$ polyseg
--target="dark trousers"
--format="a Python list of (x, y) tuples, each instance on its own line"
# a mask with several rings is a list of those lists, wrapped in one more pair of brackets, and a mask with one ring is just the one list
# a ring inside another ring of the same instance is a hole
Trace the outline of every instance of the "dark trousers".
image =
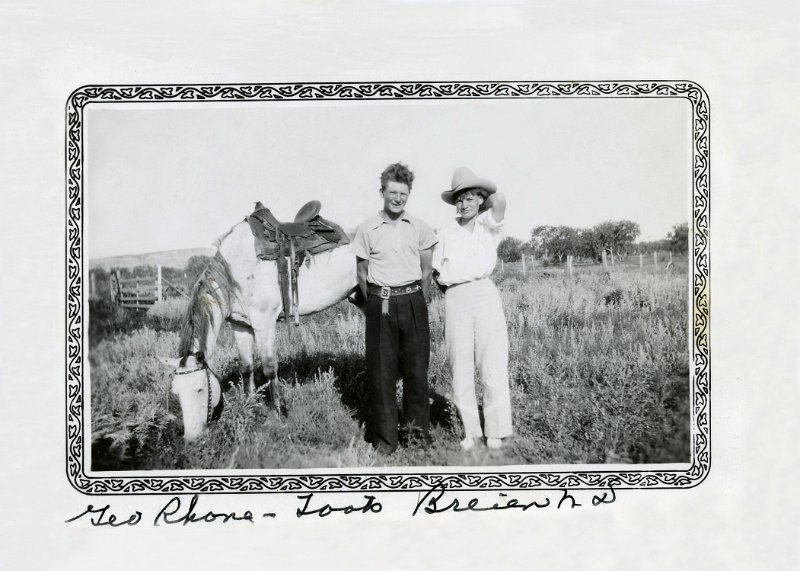
[(373, 294), (368, 297), (366, 312), (366, 363), (370, 413), (366, 437), (379, 451), (390, 453), (398, 447), (397, 381), (401, 376), (403, 380), (403, 411), (404, 421), (415, 429), (421, 438), (429, 440), (429, 401), (427, 376), (430, 354), (430, 338), (427, 306), (422, 292), (389, 298), (389, 315), (382, 315), (382, 300)]

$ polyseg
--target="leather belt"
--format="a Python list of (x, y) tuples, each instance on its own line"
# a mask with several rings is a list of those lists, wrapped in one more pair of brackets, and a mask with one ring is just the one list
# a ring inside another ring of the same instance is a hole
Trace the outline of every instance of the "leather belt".
[(441, 285), (439, 286), (443, 293), (448, 289), (463, 285), (469, 283), (474, 283), (485, 280), (490, 279), (485, 277), (484, 278), (480, 278), (473, 280), (447, 285)]
[(368, 284), (367, 291), (369, 295), (379, 296), (382, 299), (388, 299), (391, 297), (411, 294), (421, 290), (421, 285), (418, 281), (407, 285), (393, 287), (391, 286), (380, 286), (372, 284)]

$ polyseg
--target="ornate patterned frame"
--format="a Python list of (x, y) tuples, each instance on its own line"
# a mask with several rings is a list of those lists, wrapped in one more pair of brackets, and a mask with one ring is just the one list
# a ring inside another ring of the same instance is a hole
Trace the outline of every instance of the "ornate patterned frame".
[[(178, 85), (83, 86), (68, 97), (66, 108), (66, 462), (68, 480), (79, 492), (90, 494), (259, 493), (361, 491), (425, 491), (440, 483), (452, 490), (523, 490), (576, 489), (639, 489), (690, 488), (702, 482), (710, 470), (709, 229), (710, 108), (707, 93), (698, 84), (687, 81), (649, 81), (551, 82), (513, 81), (505, 82), (430, 82)], [(691, 466), (686, 470), (588, 470), (505, 472), (336, 473), (326, 474), (256, 474), (206, 475), (199, 471), (179, 476), (139, 475), (109, 477), (88, 475), (84, 469), (84, 369), (83, 352), (85, 317), (83, 271), (83, 162), (84, 110), (92, 103), (138, 102), (207, 102), (302, 101), (465, 99), (474, 98), (489, 100), (528, 98), (686, 98), (692, 109), (692, 203), (692, 358), (694, 363), (691, 391)]]

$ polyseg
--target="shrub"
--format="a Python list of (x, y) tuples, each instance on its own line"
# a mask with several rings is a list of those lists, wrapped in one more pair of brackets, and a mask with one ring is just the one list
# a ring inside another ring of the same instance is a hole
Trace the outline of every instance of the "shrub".
[(188, 307), (189, 300), (182, 297), (175, 297), (156, 302), (147, 312), (147, 321), (150, 326), (156, 329), (172, 331), (178, 331)]

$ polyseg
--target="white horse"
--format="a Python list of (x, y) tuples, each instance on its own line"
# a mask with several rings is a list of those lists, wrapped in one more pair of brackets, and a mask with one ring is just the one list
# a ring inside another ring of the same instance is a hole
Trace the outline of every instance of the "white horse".
[[(280, 398), (277, 380), (276, 335), (278, 317), (283, 307), (278, 278), (277, 261), (262, 261), (256, 257), (254, 239), (247, 221), (237, 224), (217, 242), (218, 250), (195, 286), (181, 333), (178, 359), (160, 359), (175, 369), (171, 379), (171, 390), (180, 400), (186, 441), (193, 441), (202, 433), (208, 422), (221, 413), (222, 395), (219, 380), (208, 367), (207, 360), (213, 355), (221, 327), (225, 321), (231, 326), (238, 351), (240, 372), (249, 391), (256, 390), (254, 356), (260, 364), (269, 399), (275, 407), (279, 407)], [(356, 260), (349, 244), (315, 255), (307, 255), (306, 262), (301, 265), (298, 278), (299, 315), (307, 315), (320, 311), (344, 299), (356, 286)]]

